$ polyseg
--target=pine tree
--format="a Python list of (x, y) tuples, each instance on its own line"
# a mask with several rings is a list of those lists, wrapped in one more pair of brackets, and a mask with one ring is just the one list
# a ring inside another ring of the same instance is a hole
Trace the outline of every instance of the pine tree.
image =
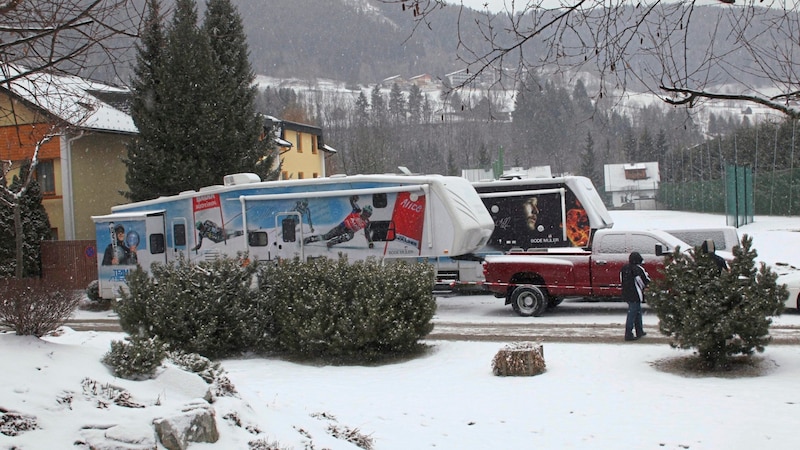
[(653, 139), (647, 127), (645, 127), (642, 132), (639, 138), (639, 147), (638, 154), (640, 161), (637, 162), (648, 162), (657, 161), (657, 156), (655, 146)]
[(387, 112), (384, 98), (379, 85), (375, 85), (371, 93), (371, 109), (373, 124), (380, 126), (385, 125)]
[(406, 102), (400, 87), (397, 83), (393, 83), (390, 91), (388, 108), (391, 119), (396, 123), (404, 123), (406, 116)]
[(419, 88), (415, 83), (410, 88), (408, 102), (408, 106), (409, 122), (413, 124), (418, 124), (422, 122), (422, 103), (423, 99), (422, 94)]
[(174, 17), (165, 30), (161, 24), (159, 0), (150, 0), (147, 23), (138, 52), (133, 85), (134, 97), (132, 115), (140, 133), (136, 143), (129, 148), (127, 181), (130, 191), (127, 196), (134, 201), (147, 199), (220, 183), (226, 174), (245, 171), (258, 173), (265, 178), (277, 177), (278, 170), (272, 171), (272, 139), (263, 139), (263, 125), (255, 112), (255, 92), (252, 86), (253, 74), (247, 61), (247, 49), (240, 19), (228, 0), (211, 0), (205, 19), (208, 23), (203, 29), (199, 26), (195, 0), (176, 0)]
[(762, 262), (758, 270), (755, 266), (756, 251), (751, 247), (753, 239), (744, 234), (741, 244), (733, 248), (734, 259), (728, 271), (719, 269), (711, 254), (703, 252), (698, 246), (687, 254), (677, 250), (665, 259), (664, 278), (656, 281), (646, 291), (647, 301), (657, 314), (661, 333), (671, 337), (673, 346), (684, 349), (695, 348), (699, 357), (709, 368), (724, 367), (731, 357), (738, 354), (751, 355), (756, 351), (762, 352), (770, 340), (769, 333), (770, 317), (780, 315), (787, 295), (786, 286), (776, 284), (777, 274)]
[(161, 145), (163, 131), (159, 129), (164, 100), (161, 95), (161, 76), (165, 39), (160, 10), (160, 0), (148, 0), (146, 8), (148, 12), (145, 25), (141, 35), (141, 42), (137, 44), (136, 64), (133, 69), (131, 115), (138, 130), (138, 137), (127, 144), (128, 150), (126, 180), (129, 191), (124, 193), (126, 198), (135, 201), (157, 197), (162, 192), (166, 192), (167, 175), (169, 168), (165, 167), (163, 152)]
[(162, 144), (166, 161), (173, 171), (165, 190), (158, 195), (176, 193), (222, 182), (222, 176), (215, 169), (225, 165), (225, 157), (209, 144), (217, 143), (217, 125), (221, 119), (216, 101), (220, 92), (219, 80), (214, 66), (216, 62), (211, 49), (208, 36), (199, 29), (195, 0), (177, 0), (175, 13), (167, 30), (167, 44), (165, 48), (162, 93), (165, 102), (161, 105), (165, 113), (159, 126), (165, 135)]
[(591, 131), (589, 131), (586, 138), (585, 147), (581, 164), (581, 174), (590, 179), (596, 188), (600, 189), (602, 186), (602, 180), (601, 180), (597, 170), (597, 165), (594, 147), (594, 143)]
[[(34, 178), (19, 200), (20, 216), (22, 220), (23, 239), (22, 244), (22, 277), (36, 277), (41, 275), (41, 241), (50, 239), (51, 235), (49, 219), (42, 203), (42, 194), (38, 183)], [(16, 240), (13, 208), (0, 203), (0, 277), (9, 277), (15, 275), (17, 266), (16, 253)], [(9, 187), (11, 192), (19, 192), (22, 182), (26, 178), (30, 168), (30, 164), (24, 164), (21, 168), (19, 175), (14, 176)]]
[(207, 143), (220, 155), (225, 155), (221, 158), (222, 166), (216, 169), (220, 178), (228, 173), (251, 171), (260, 175), (262, 179), (276, 179), (280, 169), (273, 170), (276, 149), (271, 139), (258, 139), (263, 129), (263, 119), (255, 113), (255, 101), (256, 89), (253, 83), (255, 77), (248, 58), (249, 52), (241, 17), (229, 0), (209, 0), (204, 19), (203, 30), (209, 38), (210, 47), (215, 57), (215, 67), (217, 71), (217, 85), (219, 89), (215, 100), (217, 113), (219, 120), (216, 125), (215, 142)]

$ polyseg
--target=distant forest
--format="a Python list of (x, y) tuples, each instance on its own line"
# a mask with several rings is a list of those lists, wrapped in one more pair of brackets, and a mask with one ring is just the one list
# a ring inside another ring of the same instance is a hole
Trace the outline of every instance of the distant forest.
[[(280, 79), (308, 80), (308, 90), (293, 90), (278, 86), (269, 87), (259, 96), (258, 107), (262, 113), (322, 126), (326, 143), (337, 149), (338, 170), (346, 173), (395, 172), (400, 164), (418, 172), (460, 174), (460, 169), (486, 167), (503, 155), (505, 166), (551, 166), (552, 173), (575, 173), (590, 176), (600, 186), (603, 182), (602, 164), (629, 162), (660, 161), (662, 180), (675, 182), (722, 177), (727, 161), (753, 165), (757, 174), (794, 168), (794, 127), (778, 119), (755, 128), (747, 115), (724, 116), (692, 115), (682, 108), (669, 108), (660, 103), (623, 110), (609, 98), (599, 99), (590, 78), (566, 81), (533, 73), (525, 84), (516, 85), (513, 108), (507, 111), (490, 90), (476, 97), (459, 97), (458, 93), (445, 96), (446, 86), (436, 93), (411, 92), (408, 86), (377, 85), (395, 74), (407, 79), (425, 73), (441, 81), (446, 74), (466, 68), (456, 57), (459, 39), (478, 49), (486, 45), (481, 35), (470, 28), (475, 12), (454, 6), (435, 11), (429, 26), (416, 27), (412, 17), (396, 3), (389, 4), (374, 0), (232, 0), (243, 19), (254, 73)], [(321, 79), (341, 80), (351, 91), (335, 96), (321, 94), (314, 84)], [(704, 14), (695, 14), (690, 39), (702, 40)], [(534, 43), (525, 49), (528, 58), (543, 50)], [(726, 56), (732, 65), (741, 54), (732, 49)], [(690, 149), (702, 148), (707, 150), (693, 157)], [(626, 89), (644, 91), (643, 87), (631, 85)], [(198, 0), (201, 17), (205, 2)], [(718, 76), (719, 83), (725, 83), (724, 73)]]

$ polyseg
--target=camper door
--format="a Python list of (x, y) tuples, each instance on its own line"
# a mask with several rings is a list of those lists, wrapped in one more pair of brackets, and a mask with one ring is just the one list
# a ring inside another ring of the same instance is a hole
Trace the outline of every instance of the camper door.
[(167, 257), (165, 235), (165, 224), (164, 211), (152, 211), (148, 212), (122, 213), (92, 217), (95, 223), (98, 254), (98, 279), (101, 297), (109, 299), (118, 297), (120, 289), (127, 290), (126, 277), (138, 265), (148, 271), (154, 262), (166, 263)]

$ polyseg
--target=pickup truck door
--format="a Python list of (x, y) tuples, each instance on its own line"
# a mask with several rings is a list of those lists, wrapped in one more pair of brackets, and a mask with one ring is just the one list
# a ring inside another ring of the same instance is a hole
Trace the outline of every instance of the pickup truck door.
[(623, 265), (627, 263), (629, 254), (626, 233), (612, 233), (603, 235), (601, 239), (597, 239), (594, 243), (592, 250), (591, 263), (591, 273), (593, 296), (620, 296), (620, 271)]
[(621, 296), (620, 271), (623, 266), (628, 263), (628, 258), (631, 252), (636, 251), (642, 255), (644, 262), (643, 266), (652, 279), (654, 275), (658, 277), (660, 269), (663, 265), (663, 257), (655, 255), (655, 244), (667, 245), (651, 234), (638, 232), (626, 232), (624, 233), (611, 233), (603, 235), (593, 248), (592, 261), (592, 280), (594, 295), (599, 296), (611, 297)]

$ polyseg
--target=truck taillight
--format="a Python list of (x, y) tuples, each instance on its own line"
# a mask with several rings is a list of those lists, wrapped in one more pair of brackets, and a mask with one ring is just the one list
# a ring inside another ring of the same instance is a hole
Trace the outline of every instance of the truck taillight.
[(486, 261), (483, 261), (482, 264), (482, 272), (485, 278), (487, 274), (487, 267), (488, 265)]

